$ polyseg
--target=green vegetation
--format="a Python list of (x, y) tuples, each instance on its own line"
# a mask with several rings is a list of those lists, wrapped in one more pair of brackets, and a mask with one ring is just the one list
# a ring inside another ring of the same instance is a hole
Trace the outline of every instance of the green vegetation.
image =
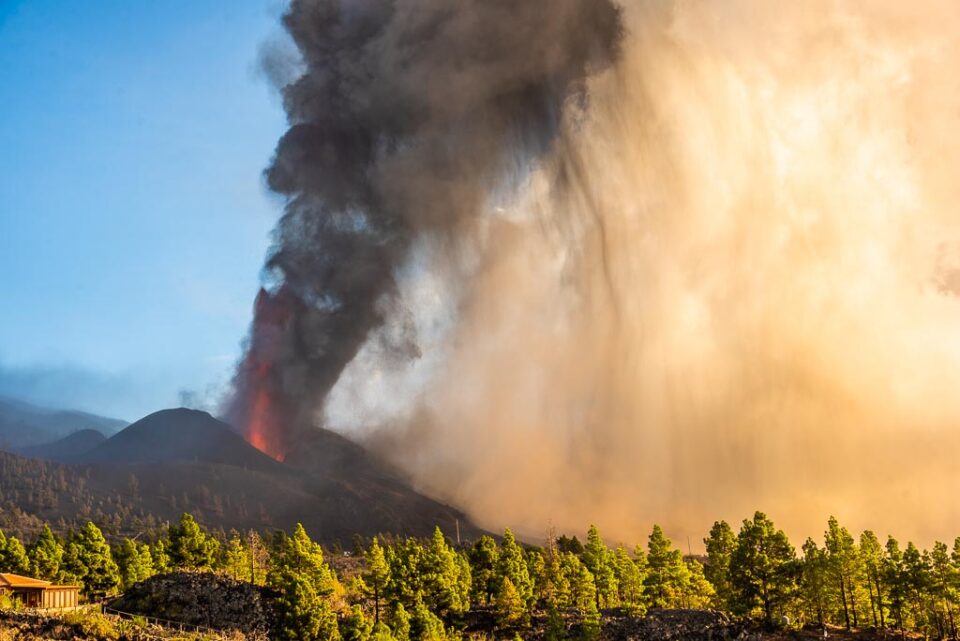
[(723, 520), (714, 524), (705, 540), (706, 558), (685, 558), (658, 525), (631, 554), (625, 546), (609, 547), (596, 527), (590, 527), (584, 543), (564, 536), (548, 541), (544, 548), (522, 546), (508, 529), (499, 542), (486, 535), (468, 545), (454, 546), (438, 528), (428, 540), (375, 538), (367, 544), (356, 542), (357, 557), (337, 552), (341, 576), (332, 567), (325, 552), (299, 524), (290, 535), (279, 531), (265, 540), (254, 532), (209, 532), (187, 513), (163, 535), (144, 542), (125, 539), (111, 547), (93, 522), (61, 538), (45, 526), (26, 548), (16, 537), (0, 535), (0, 571), (30, 574), (54, 581), (79, 584), (86, 599), (117, 593), (155, 574), (168, 570), (213, 571), (270, 588), (279, 616), (276, 637), (286, 639), (354, 641), (423, 641), (461, 638), (477, 616), (494, 623), (489, 633), (510, 639), (537, 626), (549, 640), (598, 637), (602, 612), (613, 610), (640, 616), (649, 608), (717, 608), (773, 626), (807, 624), (914, 631), (929, 637), (956, 638), (957, 609), (960, 605), (960, 537), (950, 546), (938, 541), (929, 552), (891, 538), (882, 543), (870, 530), (855, 537), (833, 517), (828, 520), (821, 544), (808, 538), (798, 550), (764, 513), (758, 512), (736, 531)]

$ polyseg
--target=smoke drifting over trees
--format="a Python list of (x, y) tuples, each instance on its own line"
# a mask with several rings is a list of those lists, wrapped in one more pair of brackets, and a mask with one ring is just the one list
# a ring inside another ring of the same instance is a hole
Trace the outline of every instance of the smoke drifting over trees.
[(271, 289), (262, 296), (233, 416), (250, 416), (256, 389), (268, 389), (274, 424), (304, 429), (316, 421), (367, 439), (429, 489), (468, 509), (484, 525), (515, 523), (536, 535), (550, 522), (563, 529), (588, 520), (627, 540), (659, 518), (675, 536), (699, 531), (715, 513), (730, 518), (761, 504), (793, 534), (809, 534), (819, 514), (835, 512), (858, 528), (872, 515), (889, 514), (880, 526), (923, 541), (956, 529), (960, 508), (943, 499), (960, 488), (952, 457), (957, 448), (960, 303), (956, 275), (960, 269), (960, 184), (951, 173), (960, 160), (960, 87), (945, 74), (960, 54), (960, 8), (950, 1), (774, 4), (758, 0), (602, 2), (477, 2), (294, 2), (284, 23), (301, 52), (304, 75), (283, 90), (291, 125), (267, 174), (270, 186), (290, 199), (266, 270)]

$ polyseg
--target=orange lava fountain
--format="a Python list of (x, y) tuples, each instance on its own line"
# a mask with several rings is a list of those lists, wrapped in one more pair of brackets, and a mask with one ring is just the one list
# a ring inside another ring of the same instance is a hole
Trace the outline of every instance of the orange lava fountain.
[(234, 383), (235, 391), (226, 412), (229, 421), (250, 444), (278, 461), (283, 461), (287, 452), (291, 422), (284, 409), (282, 386), (275, 363), (278, 356), (279, 337), (283, 334), (291, 316), (291, 297), (283, 290), (273, 294), (261, 289), (256, 302), (255, 317), (248, 351), (238, 370)]

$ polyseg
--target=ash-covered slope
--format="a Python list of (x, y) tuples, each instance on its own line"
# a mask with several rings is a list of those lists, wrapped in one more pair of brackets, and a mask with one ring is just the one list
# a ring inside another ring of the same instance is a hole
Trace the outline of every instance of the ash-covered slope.
[(243, 468), (272, 470), (277, 467), (276, 462), (248, 444), (244, 439), (231, 430), (228, 425), (201, 411), (180, 408), (158, 411), (139, 420), (95, 448), (76, 458), (74, 462), (86, 463), (141, 464), (157, 464), (181, 462), (191, 462), (229, 465)]
[[(461, 512), (422, 495), (353, 442), (331, 432), (318, 430), (284, 463), (277, 462), (251, 446), (222, 422), (204, 412), (179, 409), (153, 413), (73, 460), (71, 464), (32, 472), (28, 467), (41, 461), (0, 459), (0, 495), (16, 498), (16, 507), (46, 521), (82, 519), (93, 510), (117, 511), (121, 531), (135, 514), (141, 520), (149, 514), (161, 520), (175, 520), (183, 510), (192, 512), (209, 527), (268, 530), (275, 528), (289, 529), (301, 521), (316, 540), (348, 543), (354, 534), (369, 536), (380, 533), (428, 536), (437, 524), (452, 537), (458, 525), (461, 535), (468, 538), (478, 533)], [(45, 491), (35, 487), (14, 489), (26, 479), (55, 479), (63, 486)], [(63, 495), (63, 487), (77, 489), (68, 497)]]

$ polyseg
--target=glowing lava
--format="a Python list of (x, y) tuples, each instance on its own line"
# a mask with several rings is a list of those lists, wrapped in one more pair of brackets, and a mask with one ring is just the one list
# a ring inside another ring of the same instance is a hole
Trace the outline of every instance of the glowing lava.
[[(282, 443), (277, 438), (277, 431), (272, 400), (266, 385), (262, 385), (253, 390), (250, 402), (249, 414), (245, 426), (245, 436), (249, 443), (258, 449), (279, 461), (284, 461), (285, 453)], [(258, 379), (263, 382), (269, 381), (270, 367), (262, 363), (257, 369)]]
[(226, 410), (227, 418), (251, 445), (279, 461), (284, 460), (289, 444), (289, 432), (292, 428), (291, 421), (284, 409), (283, 387), (274, 364), (278, 357), (280, 338), (286, 329), (291, 317), (291, 295), (282, 289), (275, 294), (261, 289), (256, 301), (254, 322), (248, 351), (238, 370), (234, 383), (235, 392)]

